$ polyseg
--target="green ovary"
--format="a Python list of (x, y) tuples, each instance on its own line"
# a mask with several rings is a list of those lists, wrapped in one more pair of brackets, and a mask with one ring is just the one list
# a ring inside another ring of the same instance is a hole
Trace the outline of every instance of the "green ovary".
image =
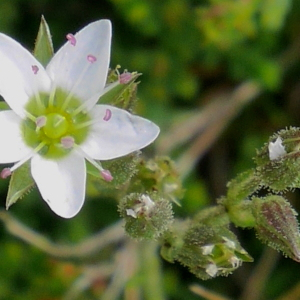
[[(50, 159), (59, 159), (67, 155), (73, 149), (65, 149), (61, 143), (61, 139), (64, 137), (70, 136), (74, 138), (75, 144), (80, 145), (87, 138), (90, 128), (90, 126), (82, 124), (88, 124), (91, 119), (90, 116), (82, 111), (78, 113), (76, 110), (82, 103), (78, 98), (74, 97), (68, 98), (68, 94), (58, 88), (55, 93), (54, 97), (50, 98), (50, 95), (46, 94), (40, 94), (38, 98), (34, 97), (29, 100), (25, 108), (28, 113), (29, 117), (22, 122), (21, 131), (22, 129), (23, 138), (26, 144), (34, 149), (42, 144), (44, 145), (38, 153), (43, 156)], [(45, 122), (44, 126), (38, 127), (33, 119), (41, 118), (45, 118)], [(68, 99), (66, 103), (64, 102)]]
[(44, 127), (41, 129), (44, 131), (45, 135), (51, 139), (55, 139), (60, 138), (64, 136), (68, 130), (69, 126), (69, 124), (65, 117), (57, 113), (51, 113), (46, 116), (46, 123)]

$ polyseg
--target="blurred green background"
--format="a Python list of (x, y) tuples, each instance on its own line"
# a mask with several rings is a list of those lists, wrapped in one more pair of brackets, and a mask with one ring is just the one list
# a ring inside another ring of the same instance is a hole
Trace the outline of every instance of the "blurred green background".
[[(177, 217), (192, 216), (196, 211), (211, 204), (226, 191), (226, 183), (238, 173), (253, 166), (252, 158), (259, 147), (276, 131), (291, 125), (300, 126), (300, 2), (296, 0), (99, 0), (0, 0), (0, 31), (13, 37), (29, 49), (33, 49), (41, 15), (45, 16), (51, 30), (55, 49), (65, 42), (65, 35), (70, 32), (74, 33), (93, 20), (109, 18), (113, 25), (112, 68), (119, 64), (125, 69), (141, 72), (138, 94), (139, 98), (138, 113), (156, 122), (161, 128), (161, 135), (155, 144), (145, 152), (150, 155), (170, 155), (177, 163), (186, 191), (181, 207), (175, 209)], [(98, 266), (100, 261), (116, 260), (105, 252), (98, 253), (97, 259), (87, 260), (57, 259), (9, 234), (1, 222), (0, 233), (0, 299), (36, 299), (43, 300), (66, 299), (141, 299), (160, 300), (140, 291), (145, 281), (160, 275), (157, 287), (164, 299), (182, 300), (207, 299), (239, 299), (243, 300), (268, 299), (292, 300), (300, 299), (300, 281), (299, 264), (277, 254), (261, 245), (251, 230), (236, 231), (244, 248), (256, 259), (253, 264), (245, 264), (231, 276), (203, 282), (199, 280), (178, 264), (169, 264), (158, 258), (155, 262), (158, 266), (154, 274), (144, 271), (153, 264), (140, 254), (145, 253), (144, 246), (133, 242), (125, 259), (136, 258), (126, 266), (128, 278), (125, 291), (119, 286), (111, 289), (120, 292), (120, 296), (102, 292), (110, 286), (112, 279), (99, 272), (99, 276), (86, 275), (92, 265)], [(67, 244), (79, 242), (118, 220), (117, 203), (112, 199), (98, 195), (89, 188), (89, 197), (79, 215), (70, 220), (63, 220), (53, 214), (35, 190), (9, 209), (10, 213), (33, 230), (58, 243)], [(199, 284), (220, 296), (210, 294), (211, 298), (202, 298), (189, 290), (191, 283)], [(8, 181), (0, 181), (1, 207), (4, 208)], [(296, 210), (300, 211), (298, 191), (289, 196)], [(130, 273), (131, 267), (137, 271)]]

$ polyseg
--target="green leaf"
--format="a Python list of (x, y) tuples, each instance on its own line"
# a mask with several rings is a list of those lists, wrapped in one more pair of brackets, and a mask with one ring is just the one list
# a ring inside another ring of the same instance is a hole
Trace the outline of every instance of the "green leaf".
[(49, 28), (46, 21), (44, 17), (42, 15), (40, 25), (37, 37), (33, 54), (41, 64), (45, 67), (48, 63), (52, 57), (54, 53), (53, 48), (52, 40)]
[(6, 209), (9, 209), (10, 206), (16, 202), (30, 191), (33, 187), (35, 183), (31, 175), (30, 168), (30, 164), (28, 161), (16, 170), (12, 174), (9, 186), (8, 193), (6, 201)]

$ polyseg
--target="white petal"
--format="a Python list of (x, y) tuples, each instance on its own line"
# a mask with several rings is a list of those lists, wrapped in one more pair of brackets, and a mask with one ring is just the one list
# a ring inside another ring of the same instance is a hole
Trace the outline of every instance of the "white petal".
[(286, 152), (284, 146), (282, 144), (282, 139), (279, 137), (278, 136), (275, 142), (270, 142), (268, 146), (269, 154), (270, 161), (271, 160), (275, 160), (286, 154)]
[[(120, 157), (145, 147), (155, 140), (159, 133), (159, 127), (150, 121), (140, 117), (131, 114), (124, 110), (107, 105), (96, 105), (90, 112), (90, 113), (96, 122), (92, 126), (90, 135), (87, 139), (81, 146), (82, 150), (94, 159), (105, 160)], [(103, 118), (110, 114), (111, 113), (111, 117), (107, 122)], [(107, 114), (108, 110), (111, 112)]]
[(212, 264), (208, 264), (206, 267), (206, 270), (205, 270), (207, 274), (211, 277), (215, 277), (216, 276), (218, 272), (218, 268), (215, 264), (211, 263)]
[[(0, 34), (0, 93), (9, 105), (16, 113), (22, 117), (24, 117), (24, 113), (23, 109), (28, 99), (34, 95), (39, 91), (49, 91), (50, 87), (50, 79), (46, 73), (42, 65), (35, 59), (31, 53), (24, 48), (17, 42), (11, 38), (3, 34)], [(34, 65), (39, 69), (35, 75), (32, 69)]]
[(44, 200), (45, 200), (53, 211), (58, 215), (65, 218), (70, 218), (76, 215), (84, 204), (86, 175), (85, 162), (84, 158), (74, 151), (66, 157), (60, 160), (55, 161), (53, 160), (48, 160), (38, 155), (33, 157), (31, 163), (31, 172), (34, 179)]
[[(101, 20), (90, 24), (84, 28), (75, 35), (76, 42), (75, 46), (68, 42), (58, 51), (50, 62), (46, 69), (48, 73), (55, 83), (55, 85), (73, 93), (83, 100), (87, 101), (96, 94), (101, 94), (105, 85), (109, 64), (110, 56), (111, 34), (111, 24), (109, 20)], [(87, 55), (93, 55), (97, 59), (94, 63), (90, 63), (87, 59)], [(96, 104), (98, 98), (94, 100)]]
[(1, 143), (0, 150), (0, 163), (10, 163), (18, 161), (27, 156), (28, 156), (31, 151), (32, 153), (32, 149), (26, 146), (21, 135), (20, 124), (22, 120), (17, 114), (10, 110), (5, 111), (0, 111), (0, 139)]

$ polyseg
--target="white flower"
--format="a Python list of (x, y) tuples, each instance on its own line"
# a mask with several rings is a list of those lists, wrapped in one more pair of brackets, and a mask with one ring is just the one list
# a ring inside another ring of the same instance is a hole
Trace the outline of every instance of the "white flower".
[(77, 214), (83, 205), (85, 194), (86, 170), (85, 160), (90, 161), (101, 173), (104, 179), (108, 181), (113, 179), (109, 171), (103, 169), (97, 160), (106, 160), (120, 157), (147, 146), (158, 136), (159, 129), (156, 125), (149, 121), (112, 106), (96, 104), (100, 96), (106, 92), (105, 85), (110, 58), (111, 24), (109, 20), (102, 20), (89, 24), (75, 35), (67, 34), (68, 41), (55, 55), (45, 69), (32, 55), (17, 42), (4, 34), (0, 34), (0, 93), (12, 110), (0, 111), (0, 163), (15, 163), (12, 168), (3, 170), (1, 174), (3, 178), (8, 176), (26, 161), (31, 160), (31, 173), (43, 198), (55, 213), (66, 218), (70, 218)]
[(278, 136), (275, 142), (270, 142), (268, 146), (269, 154), (270, 161), (271, 160), (275, 160), (286, 154), (286, 151), (283, 145), (282, 144), (282, 139), (279, 137)]

